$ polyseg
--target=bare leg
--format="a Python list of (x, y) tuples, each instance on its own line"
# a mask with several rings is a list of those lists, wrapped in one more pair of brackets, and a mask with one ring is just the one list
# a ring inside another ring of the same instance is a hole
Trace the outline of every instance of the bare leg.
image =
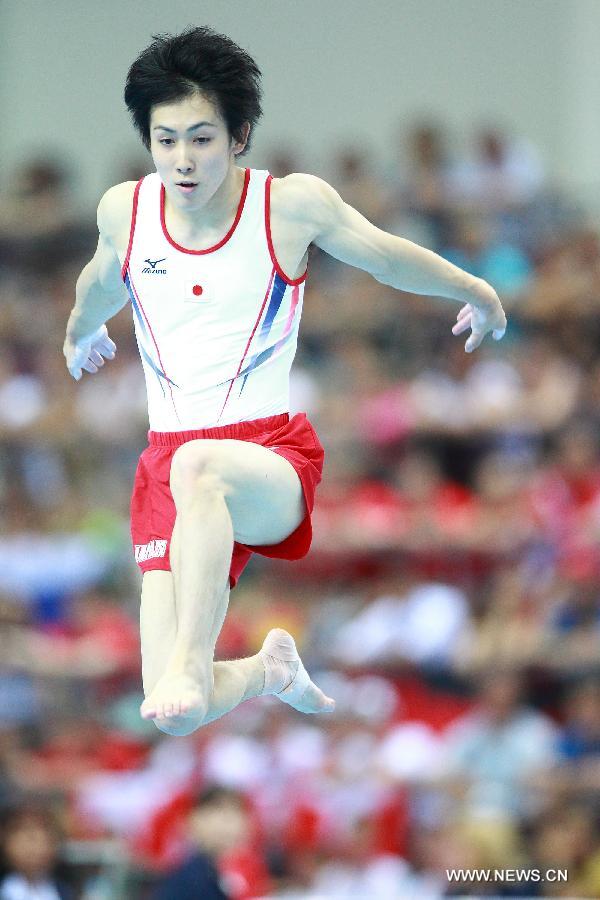
[(204, 480), (192, 495), (174, 493), (179, 501), (177, 521), (180, 538), (194, 534), (196, 547), (190, 542), (186, 553), (181, 545), (171, 559), (175, 590), (177, 627), (170, 654), (160, 681), (142, 707), (143, 717), (188, 715), (202, 719), (206, 713), (213, 686), (212, 660), (213, 656), (212, 637), (217, 621), (222, 622), (220, 611), (228, 584), (229, 567), (233, 548), (233, 530), (231, 520), (223, 495)]
[[(247, 658), (213, 663), (213, 687), (206, 715), (193, 717), (176, 716), (154, 718), (156, 728), (168, 734), (180, 736), (190, 734), (199, 727), (218, 719), (245, 700), (267, 693), (276, 693), (285, 688), (296, 673), (296, 665), (292, 663), (282, 664), (261, 652)], [(140, 627), (142, 642), (142, 675), (146, 697), (151, 692), (162, 676), (171, 653), (176, 633), (176, 613), (174, 583), (172, 572), (154, 571), (144, 574), (140, 615)], [(304, 712), (325, 712), (331, 710), (331, 701), (313, 684), (303, 706)], [(219, 617), (211, 634), (211, 641), (214, 647), (224, 619), (228, 603), (229, 587), (223, 594)], [(306, 704), (307, 699), (312, 704), (309, 709)]]
[[(145, 697), (150, 694), (164, 673), (175, 643), (177, 624), (173, 576), (171, 572), (155, 571), (144, 574), (140, 612), (140, 627), (142, 650), (142, 674)], [(180, 716), (158, 717), (154, 719), (156, 726), (165, 733), (179, 735), (189, 734), (200, 726), (216, 719), (245, 700), (262, 694), (265, 680), (264, 664), (257, 654), (246, 659), (213, 663), (213, 688), (209, 701), (209, 707), (205, 716), (184, 717)], [(227, 608), (229, 596), (228, 585), (222, 596), (219, 617), (211, 633), (211, 642), (214, 648)]]
[[(253, 695), (281, 692), (281, 699), (305, 713), (332, 710), (333, 705), (309, 679), (300, 660), (290, 634), (269, 632), (262, 650), (255, 657), (224, 663), (213, 663), (214, 647), (226, 614), (229, 593), (228, 580), (234, 537), (248, 545), (274, 544), (284, 539), (299, 525), (306, 511), (299, 477), (288, 461), (258, 445), (232, 440), (196, 440), (181, 446), (174, 456), (171, 472), (171, 486), (177, 514), (171, 546), (172, 590), (175, 625), (157, 632), (152, 624), (152, 615), (141, 614), (142, 632), (150, 635), (145, 645), (163, 643), (158, 680), (150, 679), (141, 709), (142, 717), (161, 720), (190, 719), (182, 726), (186, 730), (168, 733), (188, 733), (207, 721), (214, 720)], [(167, 632), (172, 638), (170, 646), (162, 639)]]
[(255, 444), (232, 440), (193, 440), (176, 450), (171, 469), (171, 488), (177, 512), (171, 562), (174, 580), (177, 623), (175, 639), (163, 673), (140, 708), (144, 718), (183, 716), (205, 719), (214, 686), (213, 650), (224, 616), (223, 595), (227, 587), (234, 537), (248, 544), (270, 544), (282, 540), (295, 529), (304, 516), (305, 508), (300, 482), (291, 464), (280, 456)]

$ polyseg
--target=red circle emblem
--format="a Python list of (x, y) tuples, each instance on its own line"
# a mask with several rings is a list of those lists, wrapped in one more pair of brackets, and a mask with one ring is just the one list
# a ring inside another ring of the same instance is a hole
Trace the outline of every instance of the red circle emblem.
[(193, 286), (192, 290), (194, 295), (198, 296), (202, 295), (203, 291), (203, 287), (197, 284)]

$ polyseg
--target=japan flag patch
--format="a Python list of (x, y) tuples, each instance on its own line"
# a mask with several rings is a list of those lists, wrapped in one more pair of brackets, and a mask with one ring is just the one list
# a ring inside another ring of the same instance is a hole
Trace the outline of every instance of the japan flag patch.
[(204, 279), (194, 281), (190, 280), (185, 282), (184, 289), (184, 300), (187, 302), (196, 303), (204, 305), (212, 300), (212, 292)]

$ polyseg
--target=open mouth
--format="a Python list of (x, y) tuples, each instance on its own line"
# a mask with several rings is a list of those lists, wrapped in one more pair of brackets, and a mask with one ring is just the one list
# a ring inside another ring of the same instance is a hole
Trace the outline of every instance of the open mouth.
[(194, 190), (197, 185), (197, 183), (190, 181), (184, 181), (176, 183), (177, 185), (183, 193), (189, 193)]

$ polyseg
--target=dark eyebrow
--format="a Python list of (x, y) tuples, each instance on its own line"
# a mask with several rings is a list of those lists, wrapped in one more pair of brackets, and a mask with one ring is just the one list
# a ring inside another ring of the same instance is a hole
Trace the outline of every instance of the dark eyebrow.
[[(204, 126), (216, 127), (215, 124), (207, 121), (203, 121), (190, 126), (186, 131), (192, 131)], [(160, 125), (156, 125), (152, 130), (162, 130), (171, 133), (176, 133), (174, 129), (171, 129), (165, 126)]]

